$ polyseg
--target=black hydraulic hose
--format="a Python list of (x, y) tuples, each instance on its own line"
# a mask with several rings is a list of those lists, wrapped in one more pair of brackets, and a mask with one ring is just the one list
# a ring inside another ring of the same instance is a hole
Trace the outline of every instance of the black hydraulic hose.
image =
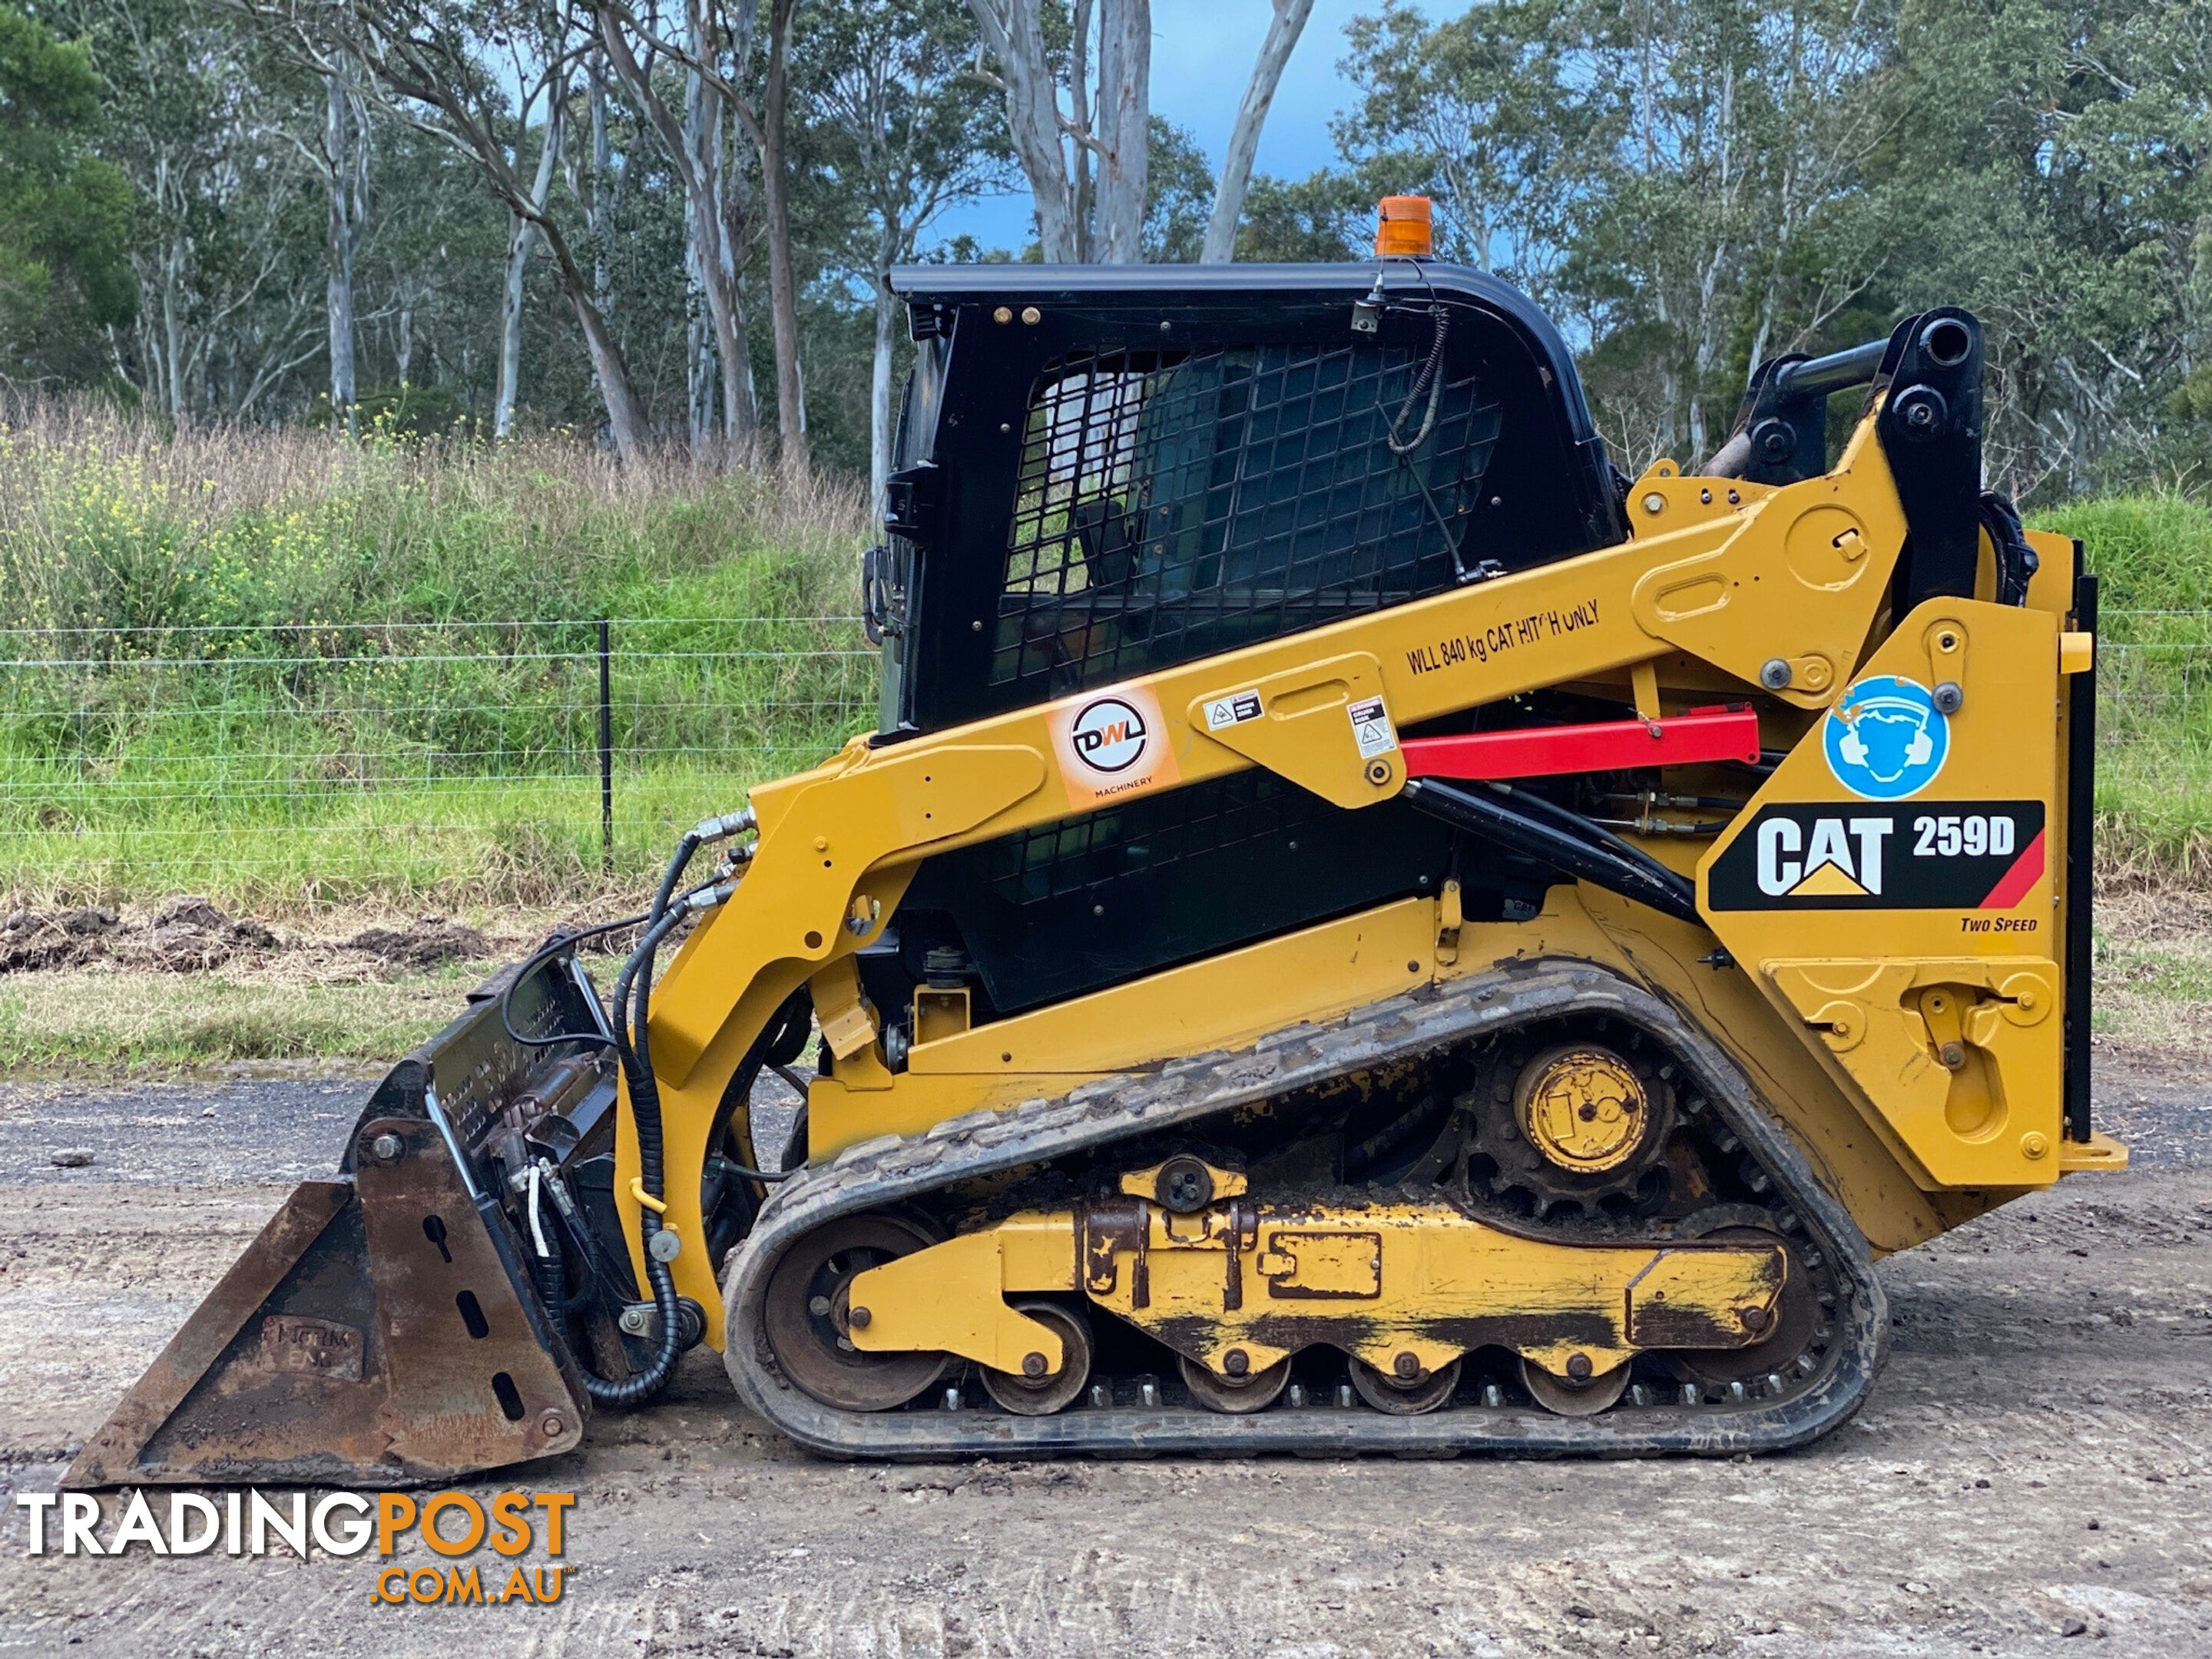
[(1458, 828), (1678, 919), (1698, 923), (1692, 883), (1605, 831), (1560, 809), (1553, 809), (1577, 827), (1546, 823), (1516, 808), (1532, 797), (1516, 796), (1514, 803), (1426, 778), (1408, 782), (1401, 793), (1412, 805)]
[(665, 1195), (665, 1152), (659, 1098), (644, 1037), (653, 963), (659, 946), (685, 917), (727, 900), (732, 884), (721, 883), (696, 889), (675, 902), (676, 888), (700, 846), (751, 830), (754, 816), (749, 807), (734, 815), (708, 820), (684, 834), (672, 854), (645, 919), (645, 932), (620, 972), (612, 1000), (612, 1042), (623, 1073), (639, 1152), (639, 1188), (648, 1200), (640, 1205), (640, 1228), (647, 1283), (659, 1321), (659, 1346), (644, 1369), (617, 1382), (597, 1376), (579, 1355), (578, 1371), (588, 1395), (605, 1404), (631, 1404), (651, 1395), (665, 1383), (682, 1349), (678, 1304), (669, 1265), (653, 1249), (664, 1227), (658, 1206)]
[(570, 1310), (570, 1300), (567, 1289), (562, 1248), (556, 1237), (549, 1234), (545, 1238), (546, 1250), (535, 1255), (535, 1274), (540, 1299), (550, 1315), (559, 1322)]
[(508, 978), (498, 1001), (506, 1036), (520, 1047), (553, 1047), (569, 1041), (607, 1044), (612, 1040), (601, 1031), (558, 1033), (551, 1036), (533, 1037), (517, 1031), (511, 1018), (511, 1000), (515, 987), (544, 961), (583, 940), (642, 923), (649, 918), (646, 913), (579, 929), (556, 937), (525, 960)]
[[(662, 940), (690, 910), (689, 905), (664, 912), (648, 928), (618, 977), (613, 1003), (615, 1046), (629, 1088), (630, 1109), (639, 1151), (641, 1188), (648, 1198), (659, 1201), (665, 1194), (664, 1145), (657, 1084), (635, 1047), (629, 1006), (633, 988), (641, 974), (649, 983), (653, 957)], [(659, 1340), (654, 1354), (644, 1369), (617, 1382), (599, 1377), (579, 1359), (579, 1374), (587, 1394), (605, 1404), (629, 1404), (650, 1396), (664, 1384), (682, 1349), (677, 1297), (669, 1265), (654, 1252), (654, 1241), (663, 1230), (659, 1212), (651, 1202), (640, 1205), (640, 1226), (648, 1285), (659, 1322)], [(672, 877), (663, 886), (671, 891), (682, 866), (672, 860)]]
[(1979, 495), (1978, 507), (1983, 530), (1989, 535), (1995, 556), (1997, 575), (1996, 602), (2015, 608), (2026, 605), (2031, 580), (2039, 568), (2039, 557), (2027, 542), (2023, 521), (2011, 501), (1996, 492), (1985, 490)]
[(1595, 841), (1622, 860), (1638, 867), (1648, 866), (1675, 882), (1688, 883), (1605, 827), (1535, 793), (1498, 781), (1486, 786), (1522, 813), (1548, 821), (1565, 834)]

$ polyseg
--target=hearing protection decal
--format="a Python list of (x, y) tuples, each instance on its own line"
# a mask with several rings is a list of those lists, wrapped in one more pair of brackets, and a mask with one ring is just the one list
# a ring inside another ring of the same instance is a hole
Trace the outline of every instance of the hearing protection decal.
[[(2011, 910), (2021, 905), (2045, 872), (2045, 804), (2037, 800), (1934, 802), (1923, 809), (1839, 807), (1834, 803), (1768, 805), (1720, 852), (1708, 872), (1708, 902), (1712, 910), (1835, 909)], [(2033, 931), (2031, 921), (2002, 931)]]
[(1072, 805), (1084, 811), (1107, 800), (1176, 781), (1179, 777), (1157, 697), (1146, 688), (1130, 684), (1066, 701), (1051, 711), (1050, 722), (1060, 769)]
[(1832, 775), (1845, 788), (1869, 800), (1899, 800), (1916, 795), (1936, 779), (1948, 755), (1948, 721), (1925, 686), (1903, 677), (1877, 674), (1855, 682), (1826, 717), (1823, 736), (1826, 757)]

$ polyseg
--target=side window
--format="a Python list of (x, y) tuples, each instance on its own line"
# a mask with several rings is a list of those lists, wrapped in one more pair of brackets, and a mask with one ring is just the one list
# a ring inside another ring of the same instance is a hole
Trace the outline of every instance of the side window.
[(1417, 353), (1372, 344), (1327, 348), (1266, 343), (1182, 354), (1120, 352), (1072, 356), (1046, 368), (1030, 395), (994, 642), (990, 684), (1030, 683), (1040, 697), (1077, 690), (1446, 589), (1455, 581), (1467, 525), (1499, 431), (1499, 411), (1471, 378), (1424, 380)]

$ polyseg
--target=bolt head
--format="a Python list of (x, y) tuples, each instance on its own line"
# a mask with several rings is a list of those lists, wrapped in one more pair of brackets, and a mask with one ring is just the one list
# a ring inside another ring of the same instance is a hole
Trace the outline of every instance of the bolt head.
[(1946, 681), (1940, 684), (1933, 689), (1931, 699), (1937, 709), (1947, 715), (1957, 713), (1963, 702), (1963, 689), (1955, 682)]
[(1177, 1155), (1163, 1165), (1156, 1180), (1155, 1194), (1161, 1205), (1177, 1214), (1193, 1213), (1205, 1206), (1214, 1197), (1212, 1174), (1200, 1160), (1188, 1155)]
[(382, 1164), (397, 1163), (404, 1155), (405, 1149), (404, 1139), (396, 1133), (386, 1132), (376, 1135), (370, 1143), (369, 1150), (371, 1157), (377, 1162)]
[(1388, 783), (1390, 777), (1390, 769), (1387, 762), (1378, 759), (1369, 763), (1365, 775), (1371, 786), (1381, 787)]
[(1577, 1352), (1569, 1357), (1566, 1368), (1568, 1377), (1576, 1382), (1585, 1382), (1592, 1376), (1594, 1369), (1592, 1362), (1586, 1353)]
[(1393, 1366), (1394, 1373), (1401, 1380), (1411, 1381), (1419, 1376), (1421, 1369), (1417, 1356), (1410, 1352), (1401, 1352), (1395, 1357)]
[(1224, 1369), (1229, 1376), (1241, 1377), (1248, 1375), (1249, 1369), (1249, 1357), (1246, 1351), (1241, 1348), (1231, 1348), (1224, 1356)]
[(1941, 1048), (1940, 1055), (1942, 1064), (1948, 1069), (1955, 1071), (1964, 1068), (1966, 1055), (1962, 1044), (1955, 1042), (1946, 1042)]
[(1045, 1355), (1041, 1352), (1033, 1351), (1025, 1354), (1022, 1362), (1022, 1370), (1024, 1376), (1032, 1380), (1041, 1379), (1047, 1374), (1048, 1364)]
[(1741, 1309), (1739, 1316), (1741, 1322), (1746, 1330), (1755, 1332), (1764, 1329), (1768, 1322), (1768, 1312), (1763, 1306), (1752, 1305)]
[(865, 1306), (856, 1305), (850, 1308), (848, 1315), (848, 1322), (853, 1328), (866, 1328), (872, 1322), (872, 1310)]
[(2032, 1131), (2022, 1136), (2021, 1146), (2022, 1155), (2031, 1160), (2040, 1159), (2048, 1154), (2050, 1142), (2043, 1133)]
[(1656, 515), (1663, 512), (1668, 500), (1662, 493), (1653, 491), (1644, 495), (1642, 502), (1643, 509), (1649, 514)]
[(542, 1434), (549, 1438), (557, 1437), (565, 1432), (567, 1426), (563, 1417), (558, 1411), (548, 1410), (542, 1414), (538, 1421), (538, 1427)]
[(1775, 658), (1764, 662), (1759, 672), (1760, 684), (1770, 690), (1779, 690), (1787, 689), (1792, 682), (1793, 672), (1790, 664), (1784, 659)]

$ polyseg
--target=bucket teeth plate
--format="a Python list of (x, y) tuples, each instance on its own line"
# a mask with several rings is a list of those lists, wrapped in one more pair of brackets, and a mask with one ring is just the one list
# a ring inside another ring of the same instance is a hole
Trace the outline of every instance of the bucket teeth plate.
[(127, 1484), (319, 1483), (390, 1486), (424, 1484), (568, 1450), (580, 1441), (586, 1407), (574, 1371), (523, 1275), (520, 1244), (495, 1206), (472, 1196), (435, 1125), (426, 1117), (369, 1117), (356, 1132), (359, 1147), (395, 1135), (404, 1150), (388, 1162), (362, 1157), (353, 1178), (302, 1182), (79, 1455), (64, 1481), (73, 1489)]

